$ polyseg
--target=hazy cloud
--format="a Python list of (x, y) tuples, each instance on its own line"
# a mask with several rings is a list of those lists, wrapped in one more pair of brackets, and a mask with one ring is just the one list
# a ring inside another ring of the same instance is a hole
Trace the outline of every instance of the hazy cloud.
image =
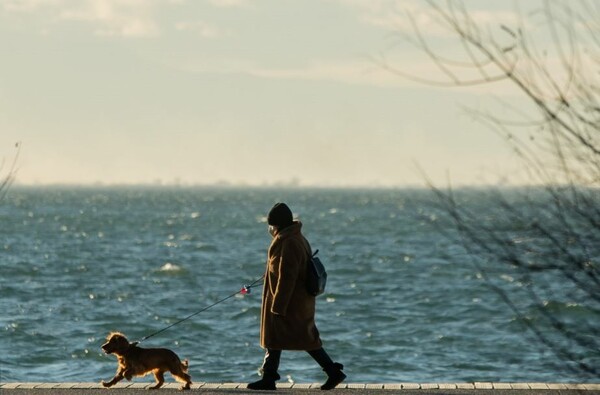
[(2, 3), (2, 7), (5, 12), (12, 13), (20, 12), (33, 14), (42, 10), (48, 12), (50, 16), (59, 21), (73, 21), (89, 23), (94, 34), (103, 36), (140, 37), (151, 37), (160, 34), (160, 28), (157, 16), (160, 6), (178, 4), (170, 0), (9, 0)]
[(209, 0), (209, 3), (215, 6), (220, 7), (236, 7), (245, 6), (249, 4), (249, 0)]
[(1, 5), (2, 5), (2, 9), (8, 12), (33, 12), (41, 8), (41, 7), (61, 5), (65, 0), (4, 0)]
[(213, 24), (203, 21), (196, 21), (192, 22), (186, 21), (180, 21), (175, 24), (175, 29), (178, 31), (195, 33), (204, 38), (212, 39), (232, 34), (231, 32), (220, 28)]
[[(445, 27), (445, 23), (441, 20), (427, 3), (414, 1), (410, 2), (391, 0), (329, 0), (353, 9), (357, 12), (358, 19), (363, 23), (391, 31), (407, 33), (411, 33), (415, 30), (413, 24), (417, 26), (424, 35), (431, 37), (444, 37), (452, 34)], [(498, 26), (502, 24), (513, 25), (519, 20), (518, 14), (511, 10), (484, 10), (468, 7), (469, 14), (473, 21), (481, 26)]]
[(94, 25), (94, 33), (98, 35), (107, 36), (140, 37), (156, 36), (159, 32), (159, 27), (152, 14), (156, 3), (142, 0), (88, 0), (86, 1), (78, 2), (78, 6), (73, 5), (63, 10), (60, 14), (60, 18), (67, 20), (74, 20), (90, 22)]
[(356, 84), (380, 86), (380, 87), (406, 85), (405, 81), (401, 81), (396, 77), (392, 76), (373, 63), (368, 61), (352, 60), (317, 60), (309, 62), (306, 66), (299, 68), (291, 68), (283, 69), (256, 67), (247, 71), (252, 75), (266, 78), (281, 79), (294, 79), (337, 82), (351, 84)]

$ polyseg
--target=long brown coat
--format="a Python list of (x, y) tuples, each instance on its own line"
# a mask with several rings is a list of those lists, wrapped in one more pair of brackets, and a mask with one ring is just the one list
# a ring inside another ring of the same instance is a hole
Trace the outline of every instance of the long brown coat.
[(310, 246), (302, 234), (300, 221), (295, 223), (279, 232), (273, 239), (268, 251), (268, 257), (262, 299), (260, 341), (261, 347), (276, 350), (304, 350), (309, 351), (318, 349), (322, 347), (319, 333), (315, 324), (315, 298), (306, 291), (306, 276), (308, 259), (311, 253)]

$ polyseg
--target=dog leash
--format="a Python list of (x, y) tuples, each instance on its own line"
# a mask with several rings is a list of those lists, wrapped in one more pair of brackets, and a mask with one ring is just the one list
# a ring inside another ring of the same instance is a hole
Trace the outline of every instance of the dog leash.
[(135, 342), (136, 345), (175, 326), (185, 321), (190, 319), (199, 314), (221, 303), (222, 303), (238, 294), (246, 295), (251, 293), (251, 289), (260, 285), (259, 282), (263, 281), (264, 275), (263, 275), (250, 284), (249, 285), (245, 285), (238, 291), (229, 295), (226, 297), (180, 320), (162, 329), (142, 338), (142, 339)]

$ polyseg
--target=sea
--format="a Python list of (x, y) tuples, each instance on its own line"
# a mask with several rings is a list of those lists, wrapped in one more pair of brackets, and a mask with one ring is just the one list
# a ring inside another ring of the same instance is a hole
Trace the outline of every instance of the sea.
[[(303, 232), (328, 269), (327, 291), (317, 298), (317, 323), (326, 351), (342, 365), (350, 383), (421, 382), (598, 382), (597, 378), (574, 370), (541, 341), (488, 282), (482, 271), (515, 289), (522, 287), (500, 263), (474, 256), (464, 248), (451, 224), (440, 221), (444, 214), (433, 193), (426, 189), (365, 189), (201, 187), (11, 187), (0, 202), (0, 381), (95, 382), (112, 378), (116, 368), (116, 357), (104, 354), (100, 348), (110, 331), (121, 331), (133, 342), (160, 331), (140, 346), (169, 348), (188, 361), (194, 382), (249, 382), (257, 379), (264, 352), (259, 345), (261, 286), (253, 288), (247, 295), (240, 291), (263, 275), (270, 239), (266, 215), (275, 202), (286, 202), (303, 224)], [(549, 281), (556, 296), (543, 304), (577, 326), (579, 321), (598, 328), (598, 311), (571, 300), (563, 282)], [(280, 368), (283, 381), (302, 383), (322, 382), (326, 376), (306, 352), (284, 351)], [(492, 224), (497, 214), (483, 202), (484, 194), (477, 190), (466, 190), (463, 205), (476, 205), (479, 214)], [(600, 366), (597, 349), (582, 356), (590, 366)], [(153, 381), (149, 376), (135, 381)]]

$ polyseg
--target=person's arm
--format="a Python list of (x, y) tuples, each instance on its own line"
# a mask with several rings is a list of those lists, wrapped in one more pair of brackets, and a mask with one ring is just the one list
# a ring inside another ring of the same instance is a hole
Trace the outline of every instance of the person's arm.
[(299, 272), (302, 263), (301, 260), (303, 255), (295, 243), (285, 243), (282, 247), (282, 252), (279, 264), (278, 281), (274, 296), (272, 308), (271, 309), (272, 313), (283, 316), (286, 315), (288, 306), (297, 281), (298, 280)]

